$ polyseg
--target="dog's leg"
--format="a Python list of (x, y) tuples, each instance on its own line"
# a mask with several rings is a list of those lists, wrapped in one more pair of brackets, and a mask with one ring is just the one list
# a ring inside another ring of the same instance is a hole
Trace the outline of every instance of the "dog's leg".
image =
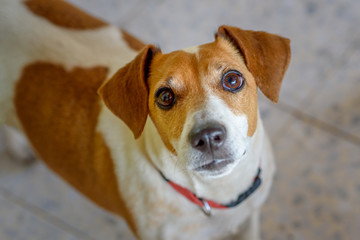
[(259, 220), (260, 214), (260, 209), (257, 209), (249, 218), (246, 222), (242, 227), (242, 230), (240, 234), (236, 237), (233, 239), (244, 240), (259, 240), (261, 239), (260, 234), (260, 224)]
[(250, 219), (250, 223), (248, 235), (246, 239), (260, 240), (261, 239), (260, 234), (260, 208), (253, 213), (253, 214)]
[(28, 141), (24, 135), (21, 132), (14, 128), (5, 125), (2, 128), (3, 133), (5, 142), (5, 148), (6, 150), (12, 158), (21, 163), (28, 164), (33, 162), (36, 158), (34, 153)]

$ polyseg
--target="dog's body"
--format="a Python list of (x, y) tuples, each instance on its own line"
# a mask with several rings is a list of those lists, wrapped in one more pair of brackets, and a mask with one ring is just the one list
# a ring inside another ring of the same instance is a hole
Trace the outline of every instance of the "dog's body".
[[(258, 213), (269, 192), (275, 168), (269, 142), (264, 131), (257, 107), (257, 85), (272, 101), (277, 101), (281, 80), (287, 67), (290, 55), (288, 41), (280, 37), (260, 32), (251, 32), (225, 26), (220, 28), (215, 42), (167, 54), (163, 54), (151, 45), (146, 46), (126, 33), (86, 14), (61, 1), (33, 0), (23, 2), (4, 0), (0, 9), (0, 120), (21, 129), (27, 136), (37, 155), (51, 168), (86, 196), (99, 205), (124, 217), (136, 236), (142, 239), (220, 239), (232, 236), (236, 239), (259, 239)], [(261, 168), (262, 185), (247, 199), (238, 206), (227, 209), (212, 209), (210, 217), (206, 216), (198, 206), (177, 192), (162, 178), (161, 174), (200, 197), (225, 204), (234, 200), (252, 184), (258, 168)], [(244, 86), (233, 91), (231, 80), (245, 78)], [(253, 41), (264, 44), (259, 55), (259, 46), (254, 46)], [(255, 63), (253, 58), (261, 58), (260, 64)], [(209, 136), (216, 133), (216, 139)], [(240, 32), (246, 39), (239, 37)]]

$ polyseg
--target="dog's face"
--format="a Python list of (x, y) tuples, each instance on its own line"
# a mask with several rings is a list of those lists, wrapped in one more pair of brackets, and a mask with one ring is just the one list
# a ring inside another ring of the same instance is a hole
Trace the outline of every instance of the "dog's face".
[(186, 50), (178, 51), (167, 54), (158, 54), (152, 59), (150, 74), (148, 79), (149, 93), (148, 107), (150, 115), (159, 133), (168, 149), (177, 155), (179, 167), (192, 171), (203, 176), (220, 176), (229, 172), (236, 163), (245, 155), (249, 140), (256, 130), (257, 122), (257, 86), (255, 81), (237, 50), (229, 41), (222, 37), (218, 37), (215, 42)]
[(149, 114), (168, 150), (177, 156), (179, 166), (203, 177), (218, 177), (228, 174), (240, 160), (246, 156), (250, 141), (257, 128), (257, 86), (273, 101), (277, 101), (282, 78), (288, 65), (290, 53), (288, 40), (275, 35), (259, 32), (245, 31), (227, 26), (219, 28), (219, 33), (214, 42), (196, 47), (164, 54), (152, 46), (147, 47), (130, 63), (119, 71), (108, 81), (102, 86), (99, 92), (108, 107), (128, 125), (136, 137), (140, 136)]

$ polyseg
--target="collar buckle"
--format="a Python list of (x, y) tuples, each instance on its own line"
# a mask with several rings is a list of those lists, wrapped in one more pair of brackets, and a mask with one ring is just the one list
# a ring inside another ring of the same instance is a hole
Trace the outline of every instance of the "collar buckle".
[(200, 207), (202, 211), (203, 211), (206, 216), (210, 217), (211, 215), (211, 208), (209, 204), (206, 200), (202, 199), (199, 198), (199, 199), (203, 204), (204, 205)]

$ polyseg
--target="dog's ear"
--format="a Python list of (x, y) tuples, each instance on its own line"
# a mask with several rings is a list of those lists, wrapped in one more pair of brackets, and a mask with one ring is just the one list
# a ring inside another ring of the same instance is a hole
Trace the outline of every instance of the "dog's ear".
[(291, 54), (290, 49), (290, 40), (277, 35), (259, 31), (249, 31), (229, 26), (221, 26), (218, 30), (218, 35), (222, 36), (231, 41), (237, 48), (244, 57), (246, 65), (255, 78), (257, 85), (267, 98), (274, 102), (277, 102), (279, 97), (280, 89), (283, 77), (289, 64)]
[(108, 108), (117, 116), (125, 122), (132, 131), (135, 138), (138, 138), (141, 134), (145, 125), (148, 113), (148, 90), (147, 81), (149, 74), (151, 61), (156, 53), (161, 51), (153, 45), (147, 45), (135, 58), (135, 59), (119, 70), (98, 89), (98, 93), (101, 97)]

